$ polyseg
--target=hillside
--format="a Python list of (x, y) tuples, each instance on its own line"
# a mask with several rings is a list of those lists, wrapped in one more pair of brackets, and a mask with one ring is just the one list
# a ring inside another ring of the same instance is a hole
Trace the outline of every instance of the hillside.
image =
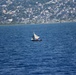
[(76, 21), (76, 0), (1, 0), (0, 3), (0, 24), (4, 24), (17, 23), (15, 24), (19, 23), (17, 24), (22, 23), (28, 24), (35, 23), (47, 23), (56, 22), (71, 21)]

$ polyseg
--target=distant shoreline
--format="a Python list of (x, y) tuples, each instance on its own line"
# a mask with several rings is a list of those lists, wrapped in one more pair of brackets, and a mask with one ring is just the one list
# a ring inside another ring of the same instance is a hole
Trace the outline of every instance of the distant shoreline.
[(31, 23), (27, 24), (23, 23), (14, 23), (4, 24), (0, 24), (0, 26), (15, 26), (19, 25), (17, 26), (26, 25), (33, 25), (46, 24), (50, 24), (63, 23), (75, 23), (76, 21), (66, 21), (62, 22), (55, 22), (43, 23)]

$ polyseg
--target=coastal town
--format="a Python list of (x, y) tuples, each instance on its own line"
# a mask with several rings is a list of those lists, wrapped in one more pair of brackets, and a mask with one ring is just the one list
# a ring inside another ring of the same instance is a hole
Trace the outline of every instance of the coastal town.
[(76, 22), (76, 0), (1, 0), (0, 3), (0, 24), (33, 24), (44, 23), (48, 23), (63, 22)]

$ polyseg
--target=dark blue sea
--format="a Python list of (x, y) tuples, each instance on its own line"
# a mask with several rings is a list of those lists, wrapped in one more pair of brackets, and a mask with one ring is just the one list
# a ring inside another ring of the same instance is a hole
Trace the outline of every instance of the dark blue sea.
[[(76, 23), (59, 23), (55, 24), (49, 24), (29, 25), (10, 25), (0, 26), (0, 75), (76, 75)], [(43, 41), (31, 41), (31, 38), (33, 34), (34, 31), (37, 35), (39, 35), (42, 40)]]

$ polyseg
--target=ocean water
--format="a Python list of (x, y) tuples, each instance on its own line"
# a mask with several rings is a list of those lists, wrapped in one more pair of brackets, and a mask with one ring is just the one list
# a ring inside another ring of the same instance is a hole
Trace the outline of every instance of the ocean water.
[[(56, 24), (48, 24), (32, 25), (28, 25), (10, 26), (8, 25), (4, 26), (0, 26), (0, 75), (76, 75), (76, 23), (58, 23)], [(31, 41), (31, 38), (33, 34), (33, 32), (34, 32), (42, 38), (42, 41), (40, 42), (35, 42)]]

